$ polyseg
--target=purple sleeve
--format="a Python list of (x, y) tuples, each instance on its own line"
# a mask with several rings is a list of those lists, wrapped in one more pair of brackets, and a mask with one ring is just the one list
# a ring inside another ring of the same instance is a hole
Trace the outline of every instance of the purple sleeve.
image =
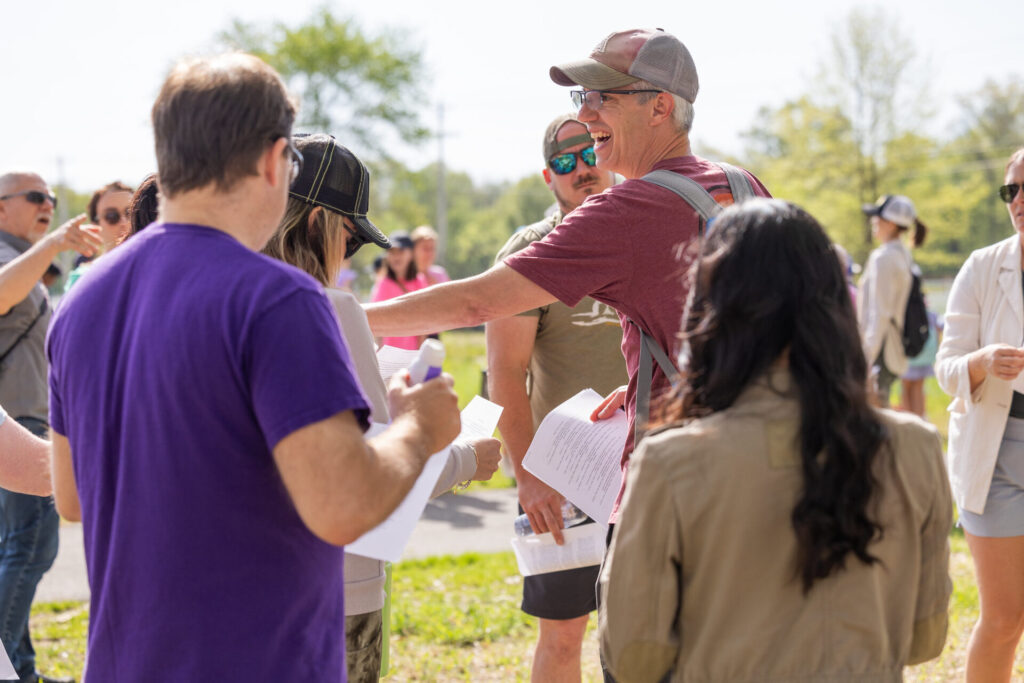
[(63, 411), (63, 407), (54, 365), (51, 360), (48, 371), (49, 387), (50, 394), (49, 399), (49, 420), (51, 429), (62, 436), (66, 436), (66, 429)]
[(254, 412), (269, 448), (273, 449), (282, 438), (303, 427), (348, 410), (354, 411), (364, 431), (368, 426), (369, 404), (360, 387), (347, 349), (342, 342), (335, 317), (325, 295), (302, 289), (271, 307), (252, 325), (247, 341), (247, 368)]
[(623, 249), (635, 249), (630, 240), (623, 240), (623, 231), (629, 228), (620, 218), (618, 209), (607, 193), (589, 198), (544, 238), (534, 242), (504, 259), (504, 264), (527, 278), (571, 308), (587, 295), (601, 300), (614, 299), (616, 290), (631, 278), (632, 256), (623, 254)]

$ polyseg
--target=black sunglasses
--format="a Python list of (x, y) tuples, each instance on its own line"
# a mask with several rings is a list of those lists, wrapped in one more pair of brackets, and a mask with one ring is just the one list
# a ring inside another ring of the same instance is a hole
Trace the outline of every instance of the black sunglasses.
[(565, 175), (574, 171), (577, 166), (577, 156), (588, 166), (592, 167), (596, 165), (596, 156), (593, 145), (592, 145), (576, 152), (569, 152), (560, 154), (549, 159), (548, 164), (551, 170), (558, 175)]
[(1011, 203), (1014, 199), (1021, 188), (1023, 184), (1009, 184), (999, 187), (999, 197), (1006, 203)]
[(0, 196), (0, 200), (6, 200), (16, 197), (23, 196), (29, 202), (33, 204), (40, 205), (49, 200), (56, 210), (58, 201), (56, 196), (47, 194), (43, 192), (35, 190), (29, 190)]
[(365, 244), (369, 243), (370, 239), (349, 225), (348, 221), (352, 219), (346, 219), (343, 223), (344, 230), (351, 236), (346, 242), (346, 248), (345, 259), (352, 258), (357, 251)]
[(100, 217), (105, 222), (112, 225), (119, 223), (123, 217), (125, 220), (129, 220), (129, 216), (127, 210), (122, 214), (118, 209), (112, 208), (103, 212)]

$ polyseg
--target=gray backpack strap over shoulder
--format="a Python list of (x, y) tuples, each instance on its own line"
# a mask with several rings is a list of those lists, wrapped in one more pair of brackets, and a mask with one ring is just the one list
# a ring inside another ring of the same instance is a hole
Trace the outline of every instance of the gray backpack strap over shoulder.
[[(690, 205), (705, 221), (721, 212), (722, 208), (701, 185), (689, 177), (667, 170), (655, 170), (643, 176), (644, 180), (674, 192)], [(739, 169), (727, 163), (718, 164), (726, 176), (734, 203), (739, 204), (755, 196), (753, 188), (747, 175)]]
[(672, 384), (678, 380), (679, 374), (676, 368), (659, 344), (641, 327), (631, 319), (627, 319), (641, 334), (641, 345), (637, 374), (637, 388), (634, 430), (634, 448), (638, 445), (646, 430), (649, 419), (651, 386), (653, 378), (653, 371), (652, 358), (657, 362), (660, 368)]
[[(639, 359), (634, 434), (634, 448), (638, 444), (644, 433), (649, 419), (651, 385), (653, 378), (652, 356), (663, 372), (672, 383), (678, 380), (679, 373), (659, 344), (642, 328), (633, 321), (629, 320), (640, 331), (642, 339)], [(674, 192), (690, 205), (705, 222), (719, 214), (724, 209), (707, 191), (704, 187), (689, 177), (667, 170), (655, 170), (641, 177), (646, 181)], [(738, 204), (755, 196), (754, 190), (748, 177), (743, 171), (729, 164), (718, 163), (727, 178), (734, 203)]]
[(755, 196), (754, 190), (747, 175), (741, 170), (727, 163), (721, 162), (718, 164), (725, 173), (728, 181), (735, 205), (741, 203)]
[(689, 177), (667, 170), (655, 170), (643, 176), (643, 180), (662, 187), (675, 193), (683, 199), (705, 220), (718, 214), (723, 209), (701, 185)]

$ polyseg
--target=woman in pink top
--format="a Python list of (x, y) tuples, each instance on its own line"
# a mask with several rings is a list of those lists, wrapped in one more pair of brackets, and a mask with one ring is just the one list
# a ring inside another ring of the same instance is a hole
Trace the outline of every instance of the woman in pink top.
[[(417, 270), (413, 257), (413, 243), (407, 232), (401, 231), (392, 234), (389, 238), (392, 246), (387, 252), (385, 260), (386, 276), (379, 281), (371, 294), (371, 302), (385, 301), (428, 286), (426, 280)], [(404, 349), (418, 349), (424, 337), (420, 336), (404, 336), (378, 338), (378, 343)]]

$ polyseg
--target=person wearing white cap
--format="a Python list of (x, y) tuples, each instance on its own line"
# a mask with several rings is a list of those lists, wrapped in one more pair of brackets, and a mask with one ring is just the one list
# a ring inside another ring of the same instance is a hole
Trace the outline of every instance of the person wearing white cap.
[(923, 244), (927, 228), (919, 221), (912, 201), (903, 195), (884, 195), (876, 203), (863, 205), (864, 214), (870, 216), (873, 236), (880, 242), (880, 246), (871, 252), (859, 283), (857, 299), (857, 315), (866, 359), (872, 367), (869, 385), (877, 406), (888, 407), (891, 384), (907, 370), (908, 361), (903, 348), (902, 329), (907, 301), (911, 292), (913, 260), (900, 237), (912, 227), (915, 247)]

